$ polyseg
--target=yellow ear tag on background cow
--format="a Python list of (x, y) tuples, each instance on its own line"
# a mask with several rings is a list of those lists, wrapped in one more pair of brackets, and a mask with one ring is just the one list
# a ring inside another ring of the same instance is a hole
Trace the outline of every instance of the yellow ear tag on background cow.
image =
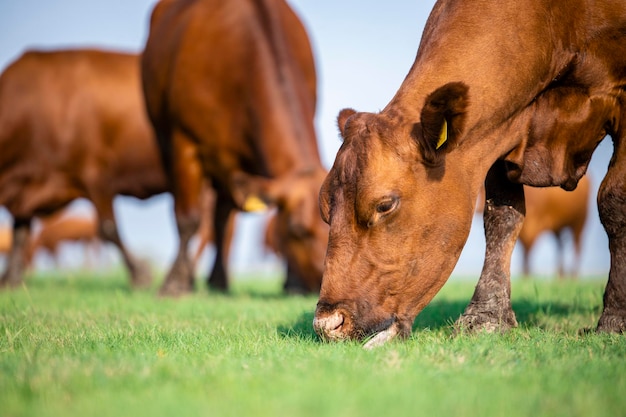
[(443, 125), (441, 131), (439, 135), (439, 139), (436, 146), (436, 149), (438, 149), (447, 141), (448, 133), (447, 122), (445, 118), (444, 117)]
[(263, 211), (268, 209), (267, 204), (261, 200), (258, 196), (254, 195), (248, 196), (243, 205), (243, 210), (247, 212), (258, 212)]

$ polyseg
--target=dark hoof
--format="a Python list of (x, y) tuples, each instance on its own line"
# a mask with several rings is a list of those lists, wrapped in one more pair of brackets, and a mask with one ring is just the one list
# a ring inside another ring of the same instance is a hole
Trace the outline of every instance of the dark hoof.
[(135, 289), (146, 289), (150, 287), (153, 281), (153, 278), (151, 273), (149, 264), (145, 261), (141, 261), (137, 263), (135, 271), (131, 275), (131, 286)]
[(226, 293), (230, 292), (229, 291), (229, 285), (225, 283), (215, 283), (211, 281), (208, 282), (208, 287), (211, 292)]
[(182, 284), (176, 282), (172, 282), (168, 283), (166, 281), (160, 289), (158, 294), (162, 297), (176, 298), (191, 294), (194, 292), (193, 286)]
[(480, 332), (493, 333), (504, 333), (511, 329), (518, 326), (513, 310), (500, 312), (499, 314), (489, 313), (481, 313), (477, 312), (469, 313), (465, 313), (454, 323), (454, 334), (467, 333), (476, 333)]
[(599, 333), (626, 333), (626, 316), (622, 315), (608, 314), (603, 313), (600, 318), (598, 324), (596, 331)]
[(227, 276), (223, 274), (219, 273), (212, 272), (211, 276), (207, 279), (207, 286), (210, 291), (215, 292), (221, 293), (225, 293), (229, 292), (229, 282)]
[(4, 280), (0, 281), (0, 290), (8, 290), (15, 289), (21, 287), (23, 283), (22, 281), (6, 280), (7, 281)]
[(20, 276), (12, 275), (4, 275), (0, 280), (0, 289), (14, 289), (22, 286), (23, 284), (23, 280)]

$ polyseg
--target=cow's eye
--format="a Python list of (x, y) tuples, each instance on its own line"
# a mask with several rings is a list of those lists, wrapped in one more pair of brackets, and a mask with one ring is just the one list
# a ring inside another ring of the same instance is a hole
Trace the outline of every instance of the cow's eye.
[(391, 212), (395, 209), (397, 208), (399, 202), (399, 198), (395, 196), (394, 196), (387, 198), (379, 202), (376, 207), (376, 212), (379, 214), (383, 215), (387, 214)]

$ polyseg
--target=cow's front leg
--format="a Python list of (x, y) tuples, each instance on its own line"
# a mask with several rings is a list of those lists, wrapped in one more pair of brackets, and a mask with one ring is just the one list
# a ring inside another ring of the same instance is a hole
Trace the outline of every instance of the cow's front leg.
[(626, 146), (620, 145), (616, 142), (617, 149), (606, 176), (601, 185), (598, 195), (598, 208), (601, 221), (608, 235), (610, 255), (611, 256), (609, 276), (603, 299), (603, 310), (597, 326), (597, 331), (626, 333), (626, 178), (624, 174), (626, 170)]
[(511, 306), (510, 267), (512, 253), (523, 222), (525, 212), (524, 193), (522, 185), (509, 182), (506, 176), (503, 163), (498, 162), (490, 169), (485, 182), (486, 199), (484, 213), (484, 226), (486, 241), (486, 248), (485, 259), (481, 275), (472, 298), (464, 313), (455, 324), (456, 331), (505, 331), (518, 325)]
[(0, 279), (0, 287), (16, 287), (22, 284), (23, 280), (23, 275), (26, 268), (27, 260), (27, 253), (30, 240), (30, 231), (31, 219), (19, 219), (15, 218), (14, 222), (11, 248), (7, 260), (7, 265), (5, 271)]
[(121, 240), (114, 213), (112, 196), (101, 195), (97, 198), (91, 198), (97, 211), (99, 222), (99, 236), (104, 240), (112, 243), (117, 246), (130, 275), (130, 283), (133, 288), (148, 288), (152, 281), (152, 277), (149, 266), (146, 262), (136, 259), (133, 254), (129, 251)]
[(228, 266), (228, 262), (233, 232), (234, 227), (235, 207), (230, 197), (224, 192), (218, 194), (215, 208), (214, 219), (215, 240), (216, 252), (214, 266), (207, 280), (207, 284), (210, 289), (220, 291), (229, 291)]
[(179, 238), (179, 245), (175, 259), (159, 291), (161, 296), (178, 296), (194, 292), (194, 270), (188, 251), (189, 242), (199, 229), (203, 178), (202, 169), (197, 154), (197, 147), (193, 140), (180, 130), (175, 130), (171, 138), (172, 142), (170, 176), (175, 207), (175, 214)]

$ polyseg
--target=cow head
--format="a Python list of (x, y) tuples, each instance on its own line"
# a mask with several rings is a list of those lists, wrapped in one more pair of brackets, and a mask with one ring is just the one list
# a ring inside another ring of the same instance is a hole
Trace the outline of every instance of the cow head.
[(324, 339), (331, 340), (372, 338), (366, 346), (374, 346), (396, 336), (405, 337), (410, 334), (415, 316), (428, 304), (450, 275), (467, 237), (478, 187), (472, 194), (464, 168), (447, 162), (450, 154), (460, 152), (458, 139), (463, 129), (469, 89), (462, 83), (451, 83), (439, 88), (427, 97), (417, 121), (385, 112), (378, 114), (360, 113), (347, 109), (339, 113), (338, 124), (344, 141), (320, 192), (320, 206), (323, 219), (330, 225), (329, 239), (322, 285), (313, 323), (315, 331)]
[(290, 267), (311, 291), (318, 291), (320, 287), (328, 238), (328, 227), (320, 217), (318, 202), (318, 194), (327, 172), (322, 168), (292, 175), (288, 175), (274, 179), (267, 179), (240, 175), (239, 184), (246, 184), (241, 189), (240, 197), (234, 199), (241, 201), (241, 207), (248, 212), (261, 207), (260, 203), (277, 207), (275, 222), (277, 245), (280, 253), (284, 256)]

